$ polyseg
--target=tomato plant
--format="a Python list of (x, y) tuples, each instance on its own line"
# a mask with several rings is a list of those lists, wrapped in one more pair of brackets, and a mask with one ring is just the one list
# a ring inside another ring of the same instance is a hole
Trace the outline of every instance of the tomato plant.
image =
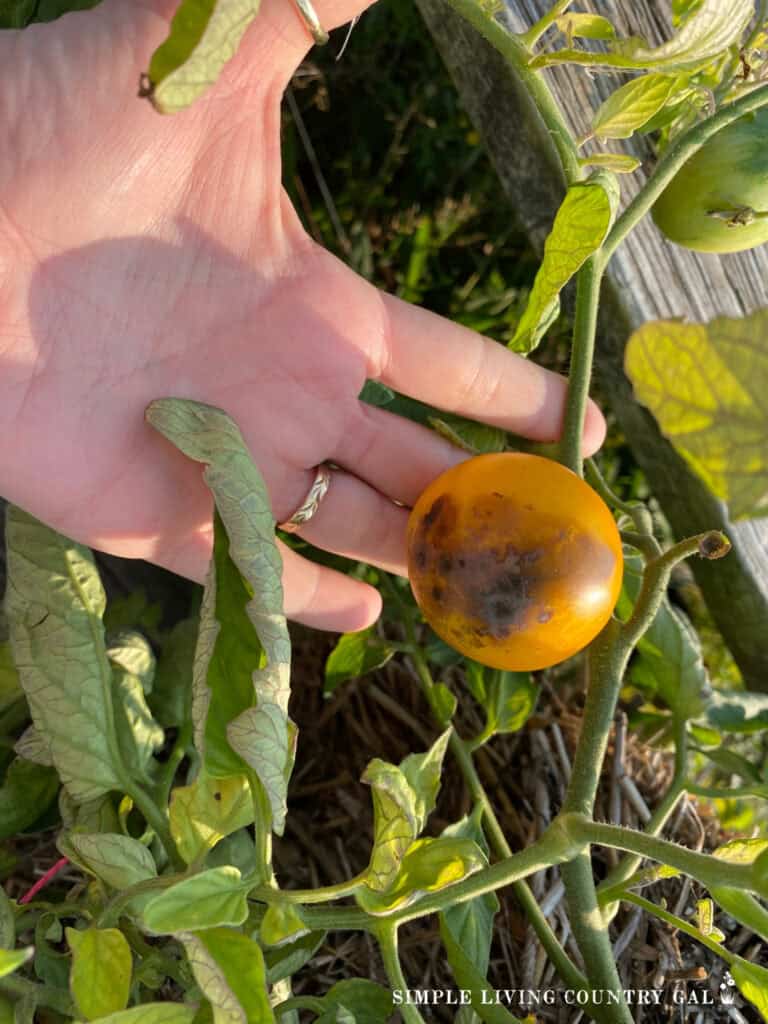
[(474, 457), (446, 471), (423, 492), (410, 515), (408, 533), (410, 582), (417, 601), (431, 627), (445, 640), (470, 658), (494, 667), (515, 670), (541, 669), (564, 660), (586, 646), (609, 620), (621, 586), (623, 560), (619, 533), (611, 511), (593, 489), (572, 471), (549, 459), (524, 453), (498, 453)]
[[(674, 0), (678, 31), (661, 47), (619, 38), (607, 17), (573, 12), (559, 0), (525, 32), (511, 33), (484, 2), (449, 0), (508, 63), (559, 156), (566, 191), (545, 243), (542, 263), (508, 345), (530, 355), (559, 316), (561, 292), (576, 283), (568, 388), (557, 461), (511, 451), (505, 430), (430, 411), (421, 418), (476, 454), (434, 480), (412, 509), (407, 535), (414, 607), (404, 583), (379, 570), (355, 568), (386, 589), (388, 618), (380, 628), (343, 636), (326, 664), (326, 693), (399, 657), (412, 671), (435, 727), (426, 750), (406, 753), (397, 764), (371, 755), (361, 777), (371, 793), (369, 848), (339, 852), (340, 880), (304, 889), (273, 860), (273, 835), (285, 834), (297, 738), (291, 703), (291, 639), (282, 604), (282, 565), (268, 489), (238, 427), (225, 411), (185, 398), (156, 398), (145, 411), (148, 424), (203, 470), (214, 503), (212, 559), (200, 607), (169, 631), (151, 614), (110, 608), (91, 552), (12, 506), (6, 520), (8, 578), (0, 644), (3, 755), (0, 759), (0, 841), (56, 829), (54, 862), (17, 898), (0, 895), (0, 1021), (204, 1024), (221, 1019), (292, 1024), (301, 1012), (321, 1023), (387, 1024), (395, 1006), (407, 1024), (425, 1024), (402, 965), (397, 936), (412, 921), (436, 919), (450, 979), (461, 988), (462, 1017), (521, 1024), (495, 997), (491, 948), (498, 929), (509, 926), (495, 893), (509, 887), (537, 937), (537, 974), (547, 958), (572, 997), (566, 1002), (601, 1024), (631, 1024), (633, 1017), (615, 949), (636, 933), (610, 926), (623, 905), (638, 910), (670, 935), (686, 935), (728, 968), (740, 999), (768, 1019), (768, 968), (732, 952), (714, 920), (716, 902), (739, 928), (768, 939), (766, 839), (749, 834), (708, 853), (660, 835), (689, 797), (715, 802), (768, 797), (765, 750), (749, 750), (749, 737), (768, 728), (768, 697), (731, 687), (716, 690), (697, 631), (667, 594), (673, 569), (690, 556), (717, 559), (730, 547), (716, 530), (672, 542), (636, 493), (623, 501), (581, 457), (603, 276), (611, 256), (650, 209), (672, 240), (717, 252), (763, 241), (766, 162), (766, 2), (756, 14), (751, 0)], [(756, 345), (765, 316), (739, 324), (654, 326), (631, 346), (627, 369), (692, 462), (716, 480), (728, 459), (712, 424), (724, 395), (724, 436), (743, 450), (736, 490), (719, 492), (741, 515), (765, 509), (765, 464)], [(557, 727), (557, 813), (510, 838), (492, 795), (516, 813), (513, 757), (491, 748), (481, 777), (476, 752), (529, 724), (542, 688), (531, 673), (584, 649), (586, 694), (567, 693), (568, 718), (582, 717), (577, 741)], [(141, 90), (165, 113), (187, 106), (210, 86), (259, 9), (235, 0), (182, 0)], [(603, 103), (584, 139), (575, 139), (542, 72), (558, 62), (630, 72), (633, 78)], [(315, 972), (323, 995), (308, 994), (303, 976), (329, 933), (363, 933), (389, 985), (348, 977), (326, 989), (327, 970)], [(659, 746), (644, 767), (662, 765), (651, 808), (626, 772), (618, 701), (627, 684), (638, 694)], [(635, 159), (616, 152), (585, 153), (581, 143), (663, 128), (669, 147), (624, 207), (615, 173), (636, 171)], [(447, 756), (451, 755), (473, 809), (435, 835), (432, 822)], [(376, 380), (377, 403), (419, 419), (409, 403)], [(417, 735), (423, 727), (381, 689), (376, 701)], [(469, 664), (432, 642), (418, 609), (442, 637), (473, 660)], [(654, 886), (684, 875), (683, 900), (667, 901)], [(14, 25), (60, 5), (25, 3), (11, 13)], [(300, 12), (315, 39), (326, 36), (309, 0), (299, 0)], [(610, 799), (597, 804), (614, 729)], [(343, 775), (328, 788), (310, 781), (311, 800), (333, 800)], [(609, 869), (591, 859), (600, 846), (616, 855)], [(691, 880), (708, 896), (686, 909)], [(538, 45), (551, 29), (561, 32), (560, 48)], [(34, 861), (51, 856), (52, 842), (34, 846)], [(505, 939), (511, 949), (526, 928), (516, 926)], [(703, 377), (698, 387), (690, 368), (694, 353)], [(712, 111), (689, 102), (706, 95)], [(466, 689), (475, 703), (461, 714)], [(552, 910), (560, 887), (566, 906)]]
[(763, 108), (740, 119), (716, 134), (681, 168), (656, 202), (652, 210), (654, 222), (670, 240), (685, 247), (703, 252), (724, 253), (742, 251), (768, 242), (768, 110)]

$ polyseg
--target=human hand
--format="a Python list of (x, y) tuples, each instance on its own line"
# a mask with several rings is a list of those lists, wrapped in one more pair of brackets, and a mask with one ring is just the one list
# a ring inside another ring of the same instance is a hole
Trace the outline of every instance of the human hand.
[[(357, 401), (365, 379), (375, 379), (424, 402), (544, 441), (558, 437), (566, 382), (472, 332), (378, 291), (308, 239), (280, 187), (280, 96), (312, 40), (289, 0), (266, 0), (240, 51), (214, 87), (186, 112), (163, 118), (135, 96), (140, 73), (165, 34), (176, 0), (106, 0), (100, 8), (0, 36), (0, 61), (6, 70), (0, 116), (5, 142), (0, 160), (0, 492), (62, 532), (96, 548), (129, 557), (143, 557), (199, 581), (203, 577), (211, 548), (211, 503), (199, 470), (144, 424), (144, 409), (155, 397), (189, 397), (222, 407), (236, 420), (267, 483), (277, 521), (287, 519), (303, 500), (318, 464), (328, 459), (342, 467), (302, 537), (322, 548), (404, 573), (406, 511), (426, 484), (463, 455), (431, 431)], [(381, 602), (374, 588), (306, 561), (283, 546), (286, 614), (320, 628), (361, 629), (377, 617)], [(353, 0), (327, 0), (316, 7), (327, 28), (349, 20), (364, 5)], [(584, 446), (590, 453), (601, 443), (605, 426), (595, 406), (589, 407)]]

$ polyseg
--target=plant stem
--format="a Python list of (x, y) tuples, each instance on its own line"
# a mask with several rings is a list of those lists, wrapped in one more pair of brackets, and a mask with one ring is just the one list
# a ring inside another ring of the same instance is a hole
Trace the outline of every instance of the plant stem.
[(267, 902), (281, 902), (306, 905), (326, 903), (349, 896), (364, 885), (367, 871), (353, 878), (336, 884), (315, 889), (276, 890), (273, 886), (258, 886), (250, 891), (250, 897)]
[(675, 843), (628, 828), (594, 822), (580, 815), (568, 815), (562, 823), (568, 832), (575, 840), (627, 851), (669, 866), (698, 881), (706, 887), (728, 886), (749, 891), (756, 891), (751, 863), (731, 863), (719, 860), (711, 855), (694, 852)]
[(623, 901), (631, 903), (641, 908), (650, 914), (664, 921), (673, 928), (683, 932), (705, 946), (713, 953), (730, 965), (740, 958), (726, 949), (722, 943), (718, 943), (684, 920), (672, 914), (650, 901), (634, 893), (626, 892), (620, 897)]
[(584, 424), (588, 402), (594, 352), (598, 307), (603, 264), (599, 253), (589, 258), (578, 273), (575, 317), (566, 407), (560, 446), (560, 461), (579, 475), (583, 476), (582, 445)]
[(178, 872), (184, 870), (186, 866), (179, 854), (171, 834), (166, 814), (157, 806), (152, 798), (139, 785), (129, 784), (124, 787), (126, 793), (132, 800), (158, 838), (174, 870)]
[[(687, 723), (682, 719), (676, 723), (675, 769), (672, 781), (667, 791), (652, 815), (643, 832), (654, 837), (660, 833), (679, 801), (686, 791), (687, 749)], [(597, 888), (599, 893), (621, 884), (631, 877), (640, 866), (642, 858), (636, 855), (630, 855), (622, 859)]]
[(655, 202), (683, 165), (714, 135), (723, 128), (747, 114), (768, 104), (768, 86), (761, 86), (718, 111), (683, 134), (669, 147), (644, 185), (614, 224), (602, 248), (603, 259), (607, 262), (618, 246), (644, 216), (648, 213)]
[(513, 35), (486, 13), (475, 0), (449, 0), (451, 7), (474, 27), (503, 57), (524, 86), (544, 123), (560, 158), (567, 185), (583, 179), (584, 171), (579, 162), (579, 155), (571, 134), (560, 109), (545, 81), (529, 66), (530, 52), (520, 36)]
[[(570, 959), (560, 943), (525, 881), (521, 880), (512, 884), (515, 894), (538, 938), (561, 978), (572, 988), (583, 989), (587, 988), (587, 980)], [(469, 746), (453, 731), (449, 740), (450, 749), (457, 761), (465, 781), (474, 800), (481, 805), (490, 844), (497, 857), (504, 859), (512, 856), (512, 852), (477, 771)], [(434, 695), (434, 683), (428, 663), (421, 650), (409, 611), (401, 603), (410, 656), (414, 664), (424, 694), (436, 719), (443, 729), (449, 724), (442, 720)]]
[(609, 933), (597, 899), (591, 856), (588, 849), (568, 863), (561, 865), (561, 876), (565, 886), (571, 924), (576, 941), (585, 963), (590, 984), (595, 991), (608, 991), (620, 995), (612, 1024), (632, 1024), (633, 1017), (623, 996), (623, 987), (614, 958)]
[(158, 803), (162, 806), (167, 805), (177, 770), (186, 753), (187, 749), (192, 739), (192, 723), (188, 720), (180, 728), (169, 756), (162, 768), (156, 787), (159, 795)]
[(400, 1012), (405, 1024), (425, 1024), (424, 1019), (416, 1007), (407, 1000), (408, 985), (403, 973), (398, 953), (398, 945), (397, 938), (398, 932), (397, 925), (381, 924), (375, 932), (378, 938), (385, 968), (392, 990), (400, 992), (403, 997), (403, 1001), (400, 1005)]
[(529, 50), (533, 48), (541, 37), (555, 22), (558, 17), (565, 13), (570, 6), (573, 0), (559, 0), (548, 13), (543, 16), (526, 32), (521, 34), (520, 38), (524, 44)]

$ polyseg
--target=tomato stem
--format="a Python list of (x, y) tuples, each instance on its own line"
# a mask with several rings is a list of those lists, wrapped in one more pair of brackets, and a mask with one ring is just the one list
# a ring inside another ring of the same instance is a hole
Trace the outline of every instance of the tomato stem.
[(597, 325), (599, 298), (603, 272), (603, 263), (598, 253), (589, 258), (578, 273), (575, 317), (567, 398), (560, 445), (560, 461), (580, 476), (583, 476), (583, 434), (591, 380)]
[(526, 32), (519, 37), (528, 49), (532, 49), (547, 30), (554, 24), (558, 17), (565, 13), (571, 5), (574, 0), (560, 0)]
[(451, 7), (474, 27), (504, 58), (527, 92), (544, 124), (557, 152), (568, 185), (583, 179), (586, 173), (580, 164), (578, 150), (558, 104), (543, 78), (530, 67), (531, 54), (524, 36), (510, 33), (474, 0), (449, 0)]

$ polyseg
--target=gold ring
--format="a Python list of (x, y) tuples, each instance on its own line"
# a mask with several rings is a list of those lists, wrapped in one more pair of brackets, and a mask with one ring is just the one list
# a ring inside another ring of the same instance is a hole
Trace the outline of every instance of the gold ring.
[(285, 532), (292, 533), (297, 531), (304, 525), (311, 520), (317, 511), (330, 486), (331, 474), (329, 468), (321, 463), (317, 468), (314, 480), (303, 502), (288, 520), (278, 524), (278, 528)]

